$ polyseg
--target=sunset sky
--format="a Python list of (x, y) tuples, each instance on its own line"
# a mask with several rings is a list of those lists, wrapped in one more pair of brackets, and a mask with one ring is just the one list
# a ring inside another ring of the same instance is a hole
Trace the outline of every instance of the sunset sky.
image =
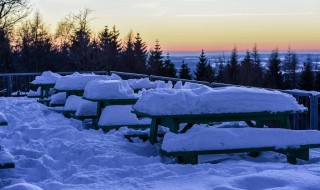
[(166, 51), (199, 51), (203, 48), (205, 51), (222, 50), (230, 50), (236, 45), (239, 50), (251, 49), (254, 43), (257, 43), (260, 50), (269, 50), (277, 47), (281, 50), (286, 50), (289, 46), (295, 50), (320, 50), (320, 0), (173, 0), (97, 0), (30, 0), (36, 10), (40, 12), (44, 20), (53, 32), (57, 24), (62, 18), (71, 13), (78, 13), (86, 8), (92, 9), (91, 18), (94, 18), (90, 24), (94, 32), (101, 31), (105, 25), (111, 26), (115, 25), (120, 31), (122, 39), (131, 30), (135, 33), (139, 32), (146, 43), (150, 47), (154, 46), (156, 39), (159, 39), (162, 49)]

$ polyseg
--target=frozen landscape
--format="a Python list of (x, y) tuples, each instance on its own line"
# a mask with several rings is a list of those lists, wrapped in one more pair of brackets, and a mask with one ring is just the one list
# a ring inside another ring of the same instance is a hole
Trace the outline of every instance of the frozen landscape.
[[(79, 120), (66, 118), (54, 108), (47, 107), (39, 103), (35, 99), (21, 98), (0, 98), (0, 108), (9, 124), (0, 128), (0, 144), (13, 156), (16, 167), (12, 169), (0, 170), (0, 187), (6, 190), (34, 190), (43, 189), (47, 190), (68, 189), (217, 189), (221, 190), (232, 189), (319, 189), (320, 183), (320, 149), (310, 149), (310, 161), (298, 160), (297, 165), (291, 165), (287, 163), (286, 156), (272, 152), (264, 152), (256, 158), (250, 157), (245, 153), (215, 155), (201, 156), (199, 165), (180, 165), (176, 160), (159, 155), (160, 144), (153, 144), (134, 138), (131, 143), (123, 136), (133, 131), (124, 127), (117, 131), (113, 130), (105, 134), (102, 130), (87, 129)], [(192, 95), (194, 99), (197, 94), (208, 93), (209, 89), (196, 85), (183, 85), (179, 84), (174, 89), (181, 92), (188, 103), (189, 91), (193, 90)], [(237, 92), (239, 97), (253, 91), (255, 99), (264, 98), (261, 93), (266, 91), (243, 90), (235, 88), (229, 88), (226, 92)], [(159, 100), (169, 94), (180, 95), (171, 89), (157, 89), (141, 93), (149, 95), (155, 93), (159, 95)], [(217, 128), (246, 127), (246, 123), (240, 122), (217, 124), (212, 130)], [(208, 135), (206, 125), (198, 125), (188, 132), (186, 137), (202, 131)], [(298, 110), (303, 110), (304, 108), (296, 104), (288, 97), (290, 106)], [(116, 111), (109, 111), (115, 118), (119, 118), (123, 112), (116, 109)], [(269, 92), (266, 96), (274, 94), (279, 96), (274, 101), (282, 101), (283, 95), (276, 92)], [(175, 142), (173, 134), (168, 133), (167, 137)], [(252, 138), (252, 143), (258, 142), (259, 138)], [(315, 140), (317, 136), (312, 136), (310, 140)], [(157, 104), (149, 108), (157, 108)], [(172, 102), (178, 99), (173, 97)], [(278, 106), (269, 109), (277, 109)], [(140, 103), (147, 100), (142, 99)]]

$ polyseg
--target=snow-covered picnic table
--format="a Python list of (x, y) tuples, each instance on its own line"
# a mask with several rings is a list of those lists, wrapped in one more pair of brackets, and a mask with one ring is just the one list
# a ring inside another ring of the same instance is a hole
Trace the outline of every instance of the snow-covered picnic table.
[(163, 144), (160, 152), (164, 155), (177, 157), (181, 163), (194, 164), (198, 164), (198, 155), (207, 154), (221, 154), (247, 152), (270, 151), (275, 151), (286, 155), (289, 163), (294, 164), (297, 162), (297, 158), (305, 160), (309, 160), (309, 148), (320, 148), (320, 132), (317, 130), (295, 130), (272, 128), (273, 129), (261, 128), (211, 128), (200, 126), (198, 126), (191, 129), (184, 134), (167, 133), (164, 137)]
[(133, 89), (128, 85), (126, 81), (120, 80), (96, 80), (88, 83), (86, 87), (84, 92), (83, 99), (94, 102), (98, 102), (97, 111), (97, 117), (99, 118), (101, 115), (102, 111), (106, 106), (115, 105), (133, 105), (138, 99), (138, 95), (134, 93)]
[(42, 103), (47, 104), (51, 100), (47, 99), (49, 97), (49, 93), (50, 89), (54, 87), (56, 83), (61, 76), (60, 75), (56, 73), (52, 73), (51, 71), (45, 71), (47, 72), (43, 72), (42, 75), (38, 76), (36, 76), (35, 80), (30, 83), (32, 85), (40, 88), (39, 100), (38, 101)]
[[(290, 128), (290, 115), (296, 113), (305, 112), (306, 108), (298, 104), (296, 100), (290, 95), (279, 92), (253, 88), (245, 88), (235, 87), (217, 88), (213, 89), (205, 86), (200, 86), (190, 89), (183, 88), (179, 89), (157, 89), (144, 92), (133, 108), (133, 112), (139, 116), (148, 117), (152, 119), (150, 134), (150, 141), (153, 143), (157, 141), (157, 133), (159, 125), (169, 127), (171, 132), (178, 133), (179, 125), (183, 123), (188, 123), (180, 132), (185, 132), (195, 124), (208, 124), (214, 122), (239, 121), (246, 121), (249, 126), (253, 126), (262, 127), (265, 123), (270, 122), (274, 123), (284, 128)], [(255, 126), (252, 121), (256, 122)]]
[(114, 74), (110, 76), (102, 75), (90, 74), (86, 74), (74, 73), (74, 74), (61, 77), (56, 83), (54, 87), (55, 90), (59, 92), (65, 92), (67, 93), (67, 97), (70, 95), (75, 95), (82, 96), (85, 88), (87, 84), (91, 81), (96, 80), (122, 80), (119, 76)]

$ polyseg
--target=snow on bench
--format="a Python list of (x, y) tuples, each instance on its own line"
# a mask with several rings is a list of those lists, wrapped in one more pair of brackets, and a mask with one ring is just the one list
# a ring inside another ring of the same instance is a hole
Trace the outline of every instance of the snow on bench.
[(207, 128), (198, 126), (191, 129), (186, 133), (182, 134), (167, 133), (164, 138), (161, 151), (164, 155), (171, 156), (182, 157), (181, 161), (193, 164), (197, 164), (197, 155), (204, 154), (214, 154), (233, 153), (244, 152), (267, 151), (271, 151), (271, 150), (286, 154), (289, 162), (294, 164), (296, 162), (296, 158), (307, 160), (309, 159), (309, 148), (313, 148), (320, 147), (320, 131), (314, 130), (295, 130), (268, 128)]
[(51, 99), (49, 105), (54, 107), (55, 106), (64, 106), (64, 105), (66, 101), (66, 93), (64, 92), (59, 92), (61, 93), (53, 94), (51, 97)]
[(125, 126), (125, 127), (132, 128), (149, 128), (151, 123), (151, 120), (147, 118), (139, 119), (137, 118), (135, 114), (131, 113), (132, 107), (132, 105), (115, 105), (111, 106), (107, 106), (103, 111), (100, 117), (98, 124), (98, 128), (102, 128), (104, 131), (108, 131), (112, 129), (118, 129)]
[(62, 76), (56, 73), (54, 73), (50, 71), (45, 71), (47, 72), (43, 72), (40, 76), (36, 76), (35, 80), (30, 83), (35, 84), (54, 84), (58, 81), (57, 80)]
[(82, 99), (82, 97), (73, 95), (70, 95), (67, 99), (64, 108), (66, 117), (76, 117), (80, 119), (91, 118), (96, 117), (97, 115), (97, 104), (96, 102), (92, 102)]
[(127, 80), (128, 84), (133, 90), (138, 91), (136, 90), (147, 89), (152, 89), (156, 88), (158, 84), (161, 81), (157, 81), (153, 82), (148, 79), (150, 78), (143, 78), (139, 79), (129, 79)]

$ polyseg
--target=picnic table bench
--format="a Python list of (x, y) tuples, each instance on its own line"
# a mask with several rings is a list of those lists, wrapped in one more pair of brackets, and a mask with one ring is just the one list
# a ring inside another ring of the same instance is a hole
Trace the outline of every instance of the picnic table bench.
[(192, 134), (166, 134), (160, 152), (164, 155), (170, 157), (177, 157), (179, 163), (190, 164), (198, 164), (198, 155), (235, 153), (267, 151), (274, 151), (286, 155), (288, 164), (297, 164), (297, 158), (304, 160), (309, 160), (309, 148), (320, 148), (320, 132), (318, 131), (304, 130), (306, 131), (271, 128), (273, 129), (261, 128), (207, 128), (205, 129), (199, 129), (200, 132), (195, 130), (190, 133)]
[[(195, 124), (209, 124), (215, 122), (245, 121), (250, 127), (263, 127), (264, 124), (271, 122), (285, 128), (291, 129), (290, 119), (290, 115), (294, 113), (290, 111), (282, 112), (264, 112), (242, 113), (229, 113), (207, 114), (198, 114), (176, 115), (153, 115), (133, 110), (132, 112), (136, 114), (139, 117), (146, 117), (151, 118), (152, 122), (151, 121), (150, 134), (150, 139), (149, 139), (151, 143), (157, 143), (157, 138), (158, 126), (161, 125), (169, 128), (170, 132), (177, 133), (179, 132), (179, 125), (185, 123), (187, 124), (179, 133), (184, 133), (188, 130)], [(255, 121), (255, 125), (252, 121)]]
[[(102, 111), (106, 106), (115, 105), (132, 105), (136, 103), (138, 99), (139, 98), (123, 99), (95, 99), (83, 97), (84, 100), (93, 101), (91, 102), (96, 102), (98, 103), (97, 108), (97, 113), (94, 123), (93, 121), (93, 125), (99, 128), (106, 128), (106, 126), (98, 126), (98, 119), (101, 115)], [(117, 128), (120, 126), (109, 126), (107, 127), (113, 128)], [(133, 128), (138, 127), (136, 126), (130, 126)]]
[(66, 94), (66, 98), (67, 98), (71, 95), (73, 95), (82, 96), (84, 92), (83, 88), (82, 90), (67, 90), (54, 88), (55, 91), (58, 92), (65, 92)]

